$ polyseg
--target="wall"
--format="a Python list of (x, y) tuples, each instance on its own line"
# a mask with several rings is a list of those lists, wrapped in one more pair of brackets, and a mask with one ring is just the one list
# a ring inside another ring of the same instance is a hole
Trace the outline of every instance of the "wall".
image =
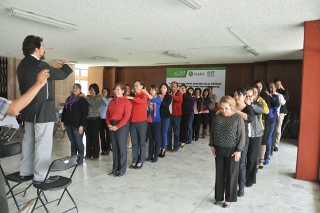
[(65, 100), (70, 96), (70, 92), (75, 82), (75, 75), (74, 71), (75, 69), (75, 65), (71, 64), (70, 66), (73, 70), (73, 74), (72, 72), (66, 79), (62, 80), (56, 80), (55, 83), (55, 104), (57, 111), (63, 107), (57, 105), (60, 103), (65, 103)]
[[(102, 66), (98, 66), (96, 67), (88, 67), (88, 87), (91, 84), (95, 83), (98, 84), (100, 92), (103, 88), (103, 77), (104, 67)], [(85, 90), (88, 90), (88, 88), (82, 88), (83, 92)]]
[(300, 119), (300, 125), (298, 143), (298, 150), (296, 170), (296, 178), (311, 181), (320, 181), (320, 132), (319, 134), (320, 126), (320, 99), (317, 94), (320, 89), (319, 78), (320, 80), (320, 41), (319, 37), (320, 33), (320, 20), (312, 21), (305, 22), (304, 33), (304, 43), (303, 66), (302, 91)]
[[(115, 79), (115, 82), (121, 82), (128, 83), (132, 87), (135, 80), (140, 78), (144, 81), (147, 88), (152, 84), (159, 85), (164, 82), (166, 82), (166, 68), (171, 67), (226, 67), (226, 94), (233, 95), (233, 91), (238, 87), (244, 87), (252, 85), (253, 81), (258, 79), (262, 79), (266, 81), (273, 82), (273, 79), (277, 77), (281, 79), (283, 85), (289, 92), (290, 98), (287, 104), (288, 111), (299, 111), (300, 107), (301, 89), (301, 84), (302, 60), (289, 60), (287, 61), (274, 61), (240, 64), (221, 64), (177, 66), (142, 67), (118, 67), (110, 78)], [(104, 80), (109, 78), (107, 71), (105, 71), (111, 68), (106, 67), (104, 73)], [(113, 88), (108, 85), (104, 85), (111, 89)]]

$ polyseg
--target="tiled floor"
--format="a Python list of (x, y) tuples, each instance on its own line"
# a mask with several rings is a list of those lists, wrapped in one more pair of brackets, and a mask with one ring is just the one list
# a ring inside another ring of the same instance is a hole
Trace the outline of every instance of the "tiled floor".
[[(271, 164), (259, 170), (257, 184), (250, 188), (245, 188), (245, 196), (241, 198), (228, 209), (213, 205), (214, 197), (214, 186), (215, 166), (214, 159), (208, 146), (208, 137), (186, 146), (175, 153), (167, 153), (165, 158), (155, 163), (146, 162), (140, 170), (127, 169), (127, 173), (119, 178), (108, 175), (112, 166), (112, 153), (108, 156), (101, 156), (98, 161), (88, 161), (78, 168), (74, 176), (72, 184), (68, 188), (78, 205), (80, 213), (137, 213), (156, 212), (174, 213), (241, 212), (255, 212), (259, 213), (266, 212), (280, 213), (287, 212), (320, 212), (320, 187), (318, 183), (303, 181), (294, 179), (295, 173), (297, 149), (296, 140), (288, 139), (283, 139), (279, 148), (279, 152), (275, 152), (271, 160)], [(55, 135), (52, 159), (56, 159), (71, 154), (67, 136), (60, 140)], [(1, 160), (1, 162), (8, 172), (12, 172), (18, 169), (20, 155)], [(48, 206), (50, 212), (61, 212), (73, 206), (70, 200), (66, 195), (58, 207), (53, 203)], [(36, 192), (33, 187), (27, 193), (26, 197), (18, 196), (18, 203), (24, 203), (36, 196)], [(46, 192), (48, 198), (57, 198), (61, 192)], [(18, 212), (11, 198), (9, 202), (10, 212)], [(128, 166), (130, 165), (131, 149), (128, 149)], [(44, 209), (39, 209), (35, 212), (45, 212)]]

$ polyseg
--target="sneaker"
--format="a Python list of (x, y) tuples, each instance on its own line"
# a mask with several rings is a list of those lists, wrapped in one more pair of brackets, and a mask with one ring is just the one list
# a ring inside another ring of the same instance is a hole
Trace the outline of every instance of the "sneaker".
[(277, 152), (278, 151), (278, 147), (274, 147), (273, 150), (273, 151)]
[(270, 161), (268, 158), (267, 160), (265, 160), (263, 164), (266, 165), (267, 165), (271, 162)]

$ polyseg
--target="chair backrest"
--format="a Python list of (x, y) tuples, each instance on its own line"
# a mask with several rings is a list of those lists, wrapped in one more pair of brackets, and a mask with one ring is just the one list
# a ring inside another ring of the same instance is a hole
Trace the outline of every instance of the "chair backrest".
[(80, 155), (73, 155), (75, 156), (70, 156), (63, 158), (55, 160), (52, 162), (49, 168), (49, 171), (61, 171), (66, 170), (73, 167), (77, 165), (80, 159)]
[(18, 143), (14, 143), (5, 145), (0, 145), (0, 158), (4, 158), (12, 156), (18, 154), (20, 154), (22, 150), (22, 144), (20, 142), (16, 142)]

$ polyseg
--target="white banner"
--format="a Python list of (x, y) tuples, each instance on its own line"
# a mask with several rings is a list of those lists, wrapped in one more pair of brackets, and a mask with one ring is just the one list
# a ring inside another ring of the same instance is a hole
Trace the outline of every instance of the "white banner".
[(213, 93), (217, 95), (217, 103), (221, 97), (225, 95), (225, 78), (226, 72), (225, 67), (210, 67), (208, 68), (167, 68), (167, 76), (166, 81), (169, 86), (171, 85), (171, 82), (176, 81), (179, 85), (184, 84), (188, 87), (186, 88), (192, 87), (193, 89), (197, 88), (201, 88), (202, 91), (209, 86), (213, 86)]

